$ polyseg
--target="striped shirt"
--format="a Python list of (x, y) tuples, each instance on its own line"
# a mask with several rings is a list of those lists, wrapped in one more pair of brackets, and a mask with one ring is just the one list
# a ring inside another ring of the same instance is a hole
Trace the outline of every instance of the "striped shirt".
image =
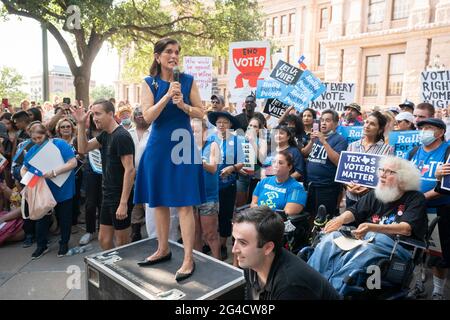
[[(381, 139), (374, 144), (370, 145), (368, 149), (366, 150), (362, 143), (362, 139), (352, 143), (348, 146), (347, 151), (354, 152), (373, 154), (382, 155), (393, 155), (394, 151), (393, 147), (387, 144)], [(358, 201), (364, 194), (360, 196), (353, 194), (346, 190), (346, 197), (351, 200)]]

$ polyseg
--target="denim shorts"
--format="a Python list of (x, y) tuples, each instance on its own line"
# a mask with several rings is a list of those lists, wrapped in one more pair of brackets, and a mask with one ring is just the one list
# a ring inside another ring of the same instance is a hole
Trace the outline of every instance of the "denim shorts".
[(202, 204), (194, 207), (197, 211), (200, 216), (208, 216), (216, 214), (220, 213), (219, 212), (219, 202), (209, 202)]

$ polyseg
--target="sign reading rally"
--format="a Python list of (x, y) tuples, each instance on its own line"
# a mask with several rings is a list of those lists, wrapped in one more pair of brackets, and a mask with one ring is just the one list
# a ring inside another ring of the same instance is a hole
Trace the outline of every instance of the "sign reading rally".
[(345, 107), (346, 106), (354, 102), (355, 92), (355, 83), (324, 83), (326, 87), (326, 91), (321, 94), (316, 100), (310, 103), (310, 107), (316, 110), (321, 110), (330, 109), (334, 110), (338, 112), (343, 112)]
[(268, 77), (270, 70), (270, 43), (267, 41), (250, 41), (248, 42), (238, 42), (230, 43), (229, 52), (229, 82), (228, 87), (230, 91), (230, 102), (235, 103), (242, 102), (249, 93), (256, 90), (258, 81)]
[(363, 126), (338, 126), (336, 130), (337, 132), (338, 133), (346, 139), (348, 144), (352, 143), (352, 142), (360, 140), (362, 138), (363, 130)]
[(310, 102), (318, 97), (324, 92), (326, 88), (317, 77), (314, 76), (309, 70), (303, 71), (283, 61), (279, 61), (276, 67), (271, 74), (271, 78), (263, 81), (258, 81), (258, 87), (256, 91), (256, 98), (271, 98), (276, 99), (287, 105), (295, 107), (297, 111), (301, 112), (306, 108)]
[(183, 58), (183, 64), (185, 73), (189, 74), (193, 76), (195, 80), (200, 92), (201, 100), (205, 101), (209, 101), (212, 93), (213, 68), (212, 65), (212, 57), (191, 57), (187, 56)]
[(421, 143), (419, 136), (419, 131), (415, 130), (408, 131), (391, 131), (389, 135), (389, 144), (394, 147), (394, 155), (398, 157), (405, 158), (406, 154), (412, 150), (415, 146), (419, 146)]
[(300, 69), (293, 66), (281, 60), (280, 60), (270, 75), (273, 79), (277, 80), (287, 85), (295, 85), (299, 79), (302, 73)]
[(421, 73), (421, 97), (423, 102), (431, 103), (435, 107), (439, 108), (443, 108), (447, 107), (450, 103), (450, 70), (443, 70), (439, 71), (425, 71)]
[(375, 188), (378, 182), (378, 177), (377, 173), (379, 161), (383, 156), (372, 154), (361, 153), (342, 151), (340, 157), (334, 181), (347, 184), (353, 183), (370, 188)]
[(268, 99), (265, 105), (265, 107), (263, 112), (272, 116), (279, 118), (283, 115), (288, 107), (289, 106), (276, 99)]

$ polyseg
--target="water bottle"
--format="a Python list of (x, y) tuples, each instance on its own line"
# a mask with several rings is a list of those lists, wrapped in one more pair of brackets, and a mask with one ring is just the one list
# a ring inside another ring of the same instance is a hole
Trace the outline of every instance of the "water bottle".
[(86, 252), (92, 249), (93, 248), (91, 244), (90, 244), (83, 246), (79, 246), (71, 248), (67, 253), (66, 255), (69, 256), (75, 255), (77, 254)]

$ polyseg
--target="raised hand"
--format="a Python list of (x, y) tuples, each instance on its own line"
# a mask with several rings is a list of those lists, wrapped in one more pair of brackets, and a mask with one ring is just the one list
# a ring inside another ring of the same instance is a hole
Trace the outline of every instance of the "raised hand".
[(91, 112), (90, 110), (86, 112), (83, 106), (83, 101), (82, 103), (81, 99), (79, 105), (77, 102), (77, 106), (71, 106), (70, 109), (72, 113), (72, 115), (79, 125), (80, 124), (85, 124)]

